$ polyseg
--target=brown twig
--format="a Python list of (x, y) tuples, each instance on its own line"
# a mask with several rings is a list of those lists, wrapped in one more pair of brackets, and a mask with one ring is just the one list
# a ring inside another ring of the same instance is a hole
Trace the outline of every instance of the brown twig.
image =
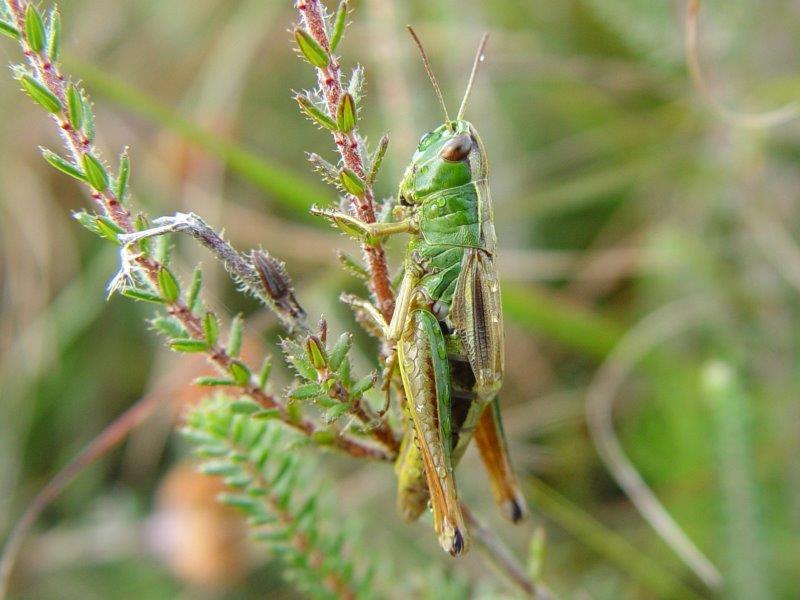
[(506, 578), (529, 597), (538, 600), (553, 600), (553, 594), (546, 588), (533, 582), (511, 552), (493, 532), (490, 528), (480, 521), (476, 515), (463, 502), (461, 506), (463, 515), (470, 528), (470, 532), (490, 561)]
[[(363, 197), (349, 196), (359, 218), (368, 223), (376, 222), (375, 198), (371, 182), (367, 180), (367, 169), (363, 162), (357, 127), (347, 133), (337, 131), (333, 132), (334, 141), (345, 166), (356, 174), (365, 184)], [(385, 252), (380, 244), (362, 244), (367, 261), (370, 276), (369, 285), (376, 304), (387, 321), (391, 319), (394, 308), (394, 294), (392, 290)], [(318, 80), (325, 99), (329, 116), (335, 120), (340, 99), (344, 93), (341, 82), (341, 77), (338, 57), (330, 52), (330, 61), (327, 67), (317, 69)], [(322, 48), (329, 52), (330, 47), (325, 21), (324, 10), (319, 0), (297, 0), (296, 5), (306, 30)]]
[(76, 476), (118, 444), (129, 434), (132, 429), (151, 415), (163, 398), (163, 393), (152, 392), (138, 401), (109, 425), (74, 458), (61, 469), (33, 499), (15, 525), (7, 539), (0, 564), (0, 599), (5, 597), (12, 569), (28, 531), (42, 513)]
[[(99, 156), (94, 144), (86, 135), (72, 127), (63, 107), (68, 106), (65, 78), (43, 52), (34, 51), (22, 35), (20, 43), (31, 67), (47, 89), (59, 99), (62, 109), (52, 115), (67, 148), (76, 164), (82, 164), (84, 155)], [(283, 422), (308, 436), (313, 436), (318, 430), (316, 423), (304, 418), (293, 418), (284, 403), (262, 389), (252, 377), (247, 385), (237, 386), (238, 393), (253, 399), (265, 408), (277, 410)], [(92, 197), (99, 209), (127, 234), (135, 234), (136, 228), (131, 214), (122, 204), (108, 185), (104, 191), (92, 190)], [(391, 460), (395, 457), (391, 451), (378, 447), (342, 433), (334, 437), (330, 445), (356, 457)], [(180, 298), (165, 305), (167, 313), (180, 321), (192, 339), (205, 340), (202, 319), (194, 314)], [(135, 258), (134, 262), (155, 289), (159, 289), (159, 273), (164, 266), (152, 257), (142, 255)], [(220, 345), (211, 345), (206, 352), (209, 361), (222, 372), (227, 374), (234, 359)], [(25, 0), (8, 0), (8, 5), (17, 28), (25, 32), (25, 13), (29, 3)]]

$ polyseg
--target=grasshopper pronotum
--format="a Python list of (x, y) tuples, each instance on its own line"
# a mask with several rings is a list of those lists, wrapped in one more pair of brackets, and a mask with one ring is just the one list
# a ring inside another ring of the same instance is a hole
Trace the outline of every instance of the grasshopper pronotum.
[[(485, 148), (474, 126), (463, 117), (478, 65), (482, 60), (486, 37), (482, 38), (457, 117), (451, 120), (426, 54), (414, 31), (409, 29), (420, 50), (424, 64), (445, 114), (445, 122), (421, 139), (400, 184), (393, 222), (367, 224), (343, 212), (315, 209), (346, 233), (367, 242), (399, 233), (411, 235), (405, 254), (403, 277), (397, 291), (396, 308), (389, 324), (371, 304), (359, 301), (360, 308), (370, 314), (396, 350), (390, 362), (399, 372), (406, 399), (407, 425), (397, 464), (399, 510), (406, 520), (415, 520), (431, 500), (435, 531), (443, 548), (456, 557), (468, 548), (468, 538), (453, 471), (473, 436), (491, 481), (494, 497), (506, 517), (515, 522), (524, 517), (525, 504), (510, 464), (500, 418), (498, 395), (504, 375), (504, 338), (499, 283), (495, 264), (496, 242), (488, 180), (488, 166)], [(387, 378), (392, 378), (393, 367), (388, 368)]]

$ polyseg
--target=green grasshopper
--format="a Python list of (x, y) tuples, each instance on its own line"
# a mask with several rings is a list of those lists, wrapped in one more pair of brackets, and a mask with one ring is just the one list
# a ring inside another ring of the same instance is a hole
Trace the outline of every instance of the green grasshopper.
[(422, 55), (423, 62), (445, 114), (445, 123), (423, 136), (400, 184), (393, 222), (367, 223), (337, 210), (315, 209), (315, 213), (328, 218), (344, 232), (368, 244), (399, 232), (412, 235), (405, 252), (403, 276), (397, 291), (396, 307), (390, 323), (386, 323), (377, 308), (365, 301), (354, 301), (376, 322), (395, 350), (386, 367), (389, 381), (396, 366), (399, 371), (405, 397), (407, 424), (396, 468), (398, 479), (398, 505), (402, 516), (409, 521), (417, 519), (431, 500), (436, 535), (443, 549), (456, 557), (468, 549), (468, 537), (453, 471), (473, 436), (489, 475), (494, 497), (506, 517), (515, 523), (525, 516), (525, 503), (509, 461), (497, 397), (504, 375), (504, 342), (499, 283), (495, 264), (496, 242), (489, 188), (487, 156), (482, 140), (471, 123), (462, 119), (487, 38), (481, 40), (457, 119), (450, 119), (439, 87), (422, 46), (414, 31), (409, 29)]

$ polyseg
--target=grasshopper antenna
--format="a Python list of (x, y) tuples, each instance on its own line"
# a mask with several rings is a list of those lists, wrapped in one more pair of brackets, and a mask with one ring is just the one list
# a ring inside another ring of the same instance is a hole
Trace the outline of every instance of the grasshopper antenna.
[(446, 123), (451, 123), (447, 109), (440, 87), (431, 67), (429, 60), (422, 44), (416, 33), (412, 27), (408, 24), (407, 28), (419, 50), (422, 58), (425, 69), (434, 88), (434, 90), (444, 112)]
[(460, 106), (456, 119), (460, 120), (463, 118), (468, 100), (472, 90), (475, 77), (479, 65), (484, 59), (484, 52), (488, 39), (488, 33), (484, 33), (479, 43), (466, 89), (465, 93)]

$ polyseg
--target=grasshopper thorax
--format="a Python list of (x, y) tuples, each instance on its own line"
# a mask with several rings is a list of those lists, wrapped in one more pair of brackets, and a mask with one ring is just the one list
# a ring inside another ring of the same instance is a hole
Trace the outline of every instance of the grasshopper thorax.
[(486, 178), (488, 169), (487, 159), (480, 137), (472, 124), (464, 120), (448, 122), (423, 135), (400, 184), (399, 195), (401, 204), (410, 205), (419, 204), (429, 195), (447, 189), (457, 187)]

